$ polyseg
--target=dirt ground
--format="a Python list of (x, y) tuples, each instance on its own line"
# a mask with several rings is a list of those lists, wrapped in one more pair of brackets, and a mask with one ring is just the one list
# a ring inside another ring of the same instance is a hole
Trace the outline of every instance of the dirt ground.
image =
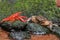
[(5, 31), (0, 28), (0, 40), (10, 40), (8, 36), (9, 33)]
[(33, 35), (31, 36), (31, 40), (60, 40), (57, 36), (52, 34), (47, 34), (49, 35)]

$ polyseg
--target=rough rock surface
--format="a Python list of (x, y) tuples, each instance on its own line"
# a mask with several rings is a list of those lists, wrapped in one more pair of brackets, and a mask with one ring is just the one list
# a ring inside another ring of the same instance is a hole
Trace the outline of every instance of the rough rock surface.
[(0, 28), (0, 40), (10, 40), (10, 39), (8, 35), (9, 33), (5, 31)]

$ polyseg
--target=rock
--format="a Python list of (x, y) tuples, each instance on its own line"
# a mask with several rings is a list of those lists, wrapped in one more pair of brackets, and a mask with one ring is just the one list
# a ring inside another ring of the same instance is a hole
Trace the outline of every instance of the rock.
[(27, 32), (19, 31), (17, 32), (15, 31), (10, 33), (10, 37), (15, 40), (23, 40), (30, 37), (28, 33)]
[(49, 30), (46, 28), (38, 24), (33, 23), (29, 23), (27, 26), (27, 30), (31, 32), (33, 33), (31, 34), (44, 34), (49, 33)]
[(53, 24), (51, 29), (50, 30), (54, 33), (58, 35), (60, 38), (60, 27), (58, 25), (54, 24)]
[(60, 20), (56, 19), (52, 20), (53, 23), (58, 25), (59, 27), (60, 25)]
[(11, 24), (15, 27), (12, 28), (18, 31), (21, 30), (22, 30), (26, 27), (27, 23), (24, 23), (20, 21), (17, 21)]
[(9, 31), (16, 30), (14, 31), (19, 31), (23, 29), (24, 29), (25, 25), (27, 24), (19, 21), (17, 21), (13, 23), (7, 22), (3, 22), (5, 23), (0, 24), (1, 28), (5, 30), (11, 32)]
[(2, 22), (4, 23), (0, 24), (0, 27), (6, 31), (9, 31), (10, 32), (12, 28), (12, 24), (8, 22)]

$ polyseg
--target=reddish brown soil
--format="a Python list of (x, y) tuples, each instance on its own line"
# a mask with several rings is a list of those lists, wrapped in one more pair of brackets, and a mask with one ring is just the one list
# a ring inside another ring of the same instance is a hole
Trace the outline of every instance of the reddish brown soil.
[(0, 28), (0, 40), (10, 40), (8, 36), (9, 33), (5, 31)]
[(31, 35), (31, 40), (60, 40), (56, 35), (50, 34), (48, 35)]

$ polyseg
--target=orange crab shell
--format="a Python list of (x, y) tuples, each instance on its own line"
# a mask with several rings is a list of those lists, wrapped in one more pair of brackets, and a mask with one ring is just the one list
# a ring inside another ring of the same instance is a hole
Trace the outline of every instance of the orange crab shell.
[(27, 17), (25, 16), (20, 16), (15, 19), (22, 21), (23, 22), (27, 22)]

